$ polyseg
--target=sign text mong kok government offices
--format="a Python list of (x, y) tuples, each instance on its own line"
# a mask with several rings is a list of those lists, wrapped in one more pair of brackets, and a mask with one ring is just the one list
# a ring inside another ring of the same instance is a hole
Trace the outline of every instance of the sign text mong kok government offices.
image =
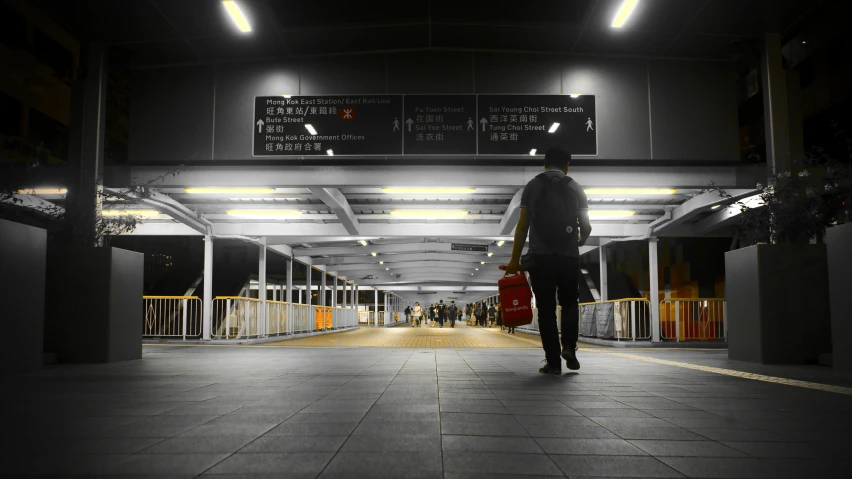
[(543, 154), (546, 149), (555, 146), (567, 147), (574, 155), (597, 155), (597, 127), (595, 115), (595, 97), (590, 95), (342, 95), (338, 96), (271, 96), (255, 97), (255, 112), (253, 120), (253, 156), (260, 157), (351, 156), (446, 155), (493, 155), (514, 156)]

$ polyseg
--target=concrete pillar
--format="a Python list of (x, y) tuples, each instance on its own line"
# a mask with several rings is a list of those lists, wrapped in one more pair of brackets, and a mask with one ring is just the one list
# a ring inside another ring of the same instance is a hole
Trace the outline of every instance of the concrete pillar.
[(312, 268), (310, 265), (306, 265), (306, 281), (305, 304), (312, 305)]
[(384, 310), (385, 312), (385, 323), (386, 325), (390, 323), (391, 322), (390, 315), (390, 299), (392, 295), (391, 293), (387, 292), (385, 294)]
[(608, 287), (607, 266), (608, 266), (606, 245), (601, 245), (599, 248), (600, 272), (600, 302), (603, 303), (608, 300)]
[(347, 283), (346, 278), (342, 279), (342, 308), (346, 308), (347, 306)]
[(64, 221), (73, 227), (69, 240), (73, 246), (86, 247), (96, 246), (95, 227), (100, 210), (100, 199), (97, 193), (102, 190), (104, 166), (104, 144), (106, 125), (106, 99), (108, 68), (108, 47), (101, 43), (83, 43), (81, 72), (85, 72), (72, 84), (71, 111), (68, 152), (69, 165), (67, 179), (67, 191)]
[(320, 288), (321, 292), (318, 296), (319, 300), (318, 303), (323, 306), (327, 306), (326, 301), (326, 294), (327, 290), (326, 286), (327, 278), (327, 274), (324, 272), (322, 272), (321, 286)]
[(260, 300), (260, 309), (258, 315), (258, 336), (264, 335), (265, 337), (267, 331), (266, 328), (267, 286), (266, 277), (266, 260), (267, 254), (266, 243), (266, 237), (260, 239), (262, 244), (259, 247), (258, 292), (258, 296)]
[(660, 313), (659, 286), (658, 267), (657, 238), (653, 237), (649, 239), (649, 245), (650, 305), (651, 338), (653, 342), (660, 342)]
[(213, 301), (212, 294), (213, 268), (213, 241), (212, 236), (208, 235), (204, 237), (204, 258), (203, 281), (204, 285), (203, 290), (203, 302), (202, 335), (202, 339), (207, 340), (211, 340), (212, 314)]
[(791, 155), (790, 129), (787, 86), (781, 49), (782, 45), (781, 35), (777, 33), (770, 33), (765, 35), (761, 55), (761, 70), (764, 111), (767, 162), (773, 172), (789, 171)]
[(286, 284), (285, 301), (292, 304), (293, 297), (292, 293), (293, 287), (293, 275), (292, 277), (293, 260), (289, 258), (286, 262)]
[(374, 287), (374, 317), (377, 321), (378, 316), (379, 296), (379, 291), (378, 289)]
[(332, 300), (331, 298), (332, 303), (331, 306), (336, 308), (337, 304), (338, 284), (338, 279), (336, 275), (335, 275), (333, 279), (332, 296)]
[(303, 292), (300, 288), (298, 291), (298, 299), (297, 303), (300, 304), (305, 304), (302, 299), (303, 299)]

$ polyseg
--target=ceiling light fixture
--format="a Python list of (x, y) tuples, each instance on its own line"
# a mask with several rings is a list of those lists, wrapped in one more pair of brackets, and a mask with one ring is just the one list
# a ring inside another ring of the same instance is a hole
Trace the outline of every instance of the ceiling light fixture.
[(497, 246), (500, 247), (501, 247), (505, 244), (505, 240), (501, 240), (497, 242)]
[(468, 215), (468, 210), (432, 210), (424, 209), (422, 210), (391, 210), (390, 215), (402, 219), (446, 219), (461, 218)]
[(334, 153), (332, 149), (328, 149), (326, 152), (328, 156), (334, 156)]
[(572, 93), (568, 95), (571, 97), (569, 98), (577, 98), (582, 95), (580, 94), (582, 93)]
[(721, 207), (721, 205), (715, 205), (710, 208), (714, 210), (717, 209)]
[(363, 240), (359, 240), (359, 243), (363, 246), (367, 246), (367, 241), (362, 239)]
[(623, 27), (625, 23), (639, 2), (639, 0), (624, 0), (621, 6), (617, 12), (610, 27), (619, 28)]
[(479, 263), (483, 265), (486, 263), (483, 261), (481, 262)]
[(486, 255), (489, 257), (493, 256), (493, 252), (490, 252)]
[(395, 194), (414, 194), (437, 195), (442, 195), (471, 194), (475, 192), (476, 188), (458, 187), (435, 187), (431, 188), (413, 187), (387, 187), (382, 189), (382, 193)]
[(301, 210), (276, 210), (272, 209), (268, 210), (227, 210), (225, 214), (232, 216), (255, 218), (275, 218), (286, 217), (301, 216)]
[(311, 135), (317, 135), (317, 132), (314, 127), (310, 124), (304, 124), (305, 127)]
[(552, 133), (556, 132), (556, 131), (560, 125), (560, 123), (556, 122), (554, 122), (551, 126), (548, 131), (548, 133)]
[(585, 190), (586, 195), (671, 195), (676, 193), (677, 189), (661, 188), (590, 188)]
[(271, 194), (276, 192), (275, 188), (241, 188), (237, 187), (233, 188), (227, 187), (212, 187), (210, 188), (185, 188), (185, 193), (190, 194)]
[(386, 270), (389, 270), (389, 268), (386, 268)]
[(476, 271), (480, 270), (478, 269), (480, 268), (475, 268)]
[(384, 262), (383, 261), (379, 261), (379, 264), (384, 264)]
[(589, 219), (612, 219), (628, 217), (635, 215), (635, 211), (621, 210), (595, 210), (589, 212)]
[(377, 253), (375, 252), (371, 252), (371, 256), (375, 257), (376, 255), (377, 257)]
[(250, 24), (236, 2), (233, 0), (222, 0), (222, 3), (225, 9), (239, 30), (244, 33), (248, 33), (252, 31)]
[(40, 187), (42, 188), (25, 189), (21, 189), (17, 191), (19, 194), (40, 195), (48, 195), (67, 194), (67, 188), (58, 188)]

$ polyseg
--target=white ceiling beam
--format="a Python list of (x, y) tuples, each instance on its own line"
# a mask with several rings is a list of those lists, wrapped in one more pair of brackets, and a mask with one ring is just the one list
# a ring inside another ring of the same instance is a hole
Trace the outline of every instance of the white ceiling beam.
[(518, 221), (519, 213), (519, 209), (522, 193), (523, 195), (523, 188), (515, 194), (507, 208), (499, 224), (500, 228), (499, 227), (500, 234), (505, 235), (512, 234)]
[[(418, 184), (439, 184), (443, 186), (476, 187), (523, 186), (542, 171), (541, 166), (509, 167), (449, 166), (373, 165), (341, 166), (332, 169), (321, 166), (263, 166), (184, 167), (180, 175), (161, 177), (172, 171), (167, 167), (131, 167), (130, 175), (141, 183), (158, 178), (162, 187), (218, 186), (223, 187), (239, 186), (246, 187), (287, 187), (330, 188), (359, 186), (372, 187), (403, 186), (411, 185), (413, 177)], [(669, 187), (681, 189), (696, 188), (703, 189), (712, 184), (725, 188), (754, 185), (755, 181), (747, 166), (690, 167), (632, 166), (619, 168), (618, 174), (612, 174), (612, 167), (603, 165), (571, 166), (571, 176), (585, 187)]]
[(155, 209), (161, 213), (166, 214), (174, 219), (203, 234), (210, 234), (213, 226), (210, 222), (198, 217), (196, 213), (180, 203), (166, 195), (161, 194), (157, 192), (151, 192), (149, 197), (141, 197), (130, 191), (122, 189), (118, 189), (104, 188), (104, 192), (120, 198), (124, 198), (132, 202), (144, 205)]
[(727, 192), (734, 198), (726, 198), (721, 196), (719, 192), (713, 191), (707, 192), (694, 197), (689, 200), (671, 210), (671, 220), (653, 229), (654, 234), (662, 233), (666, 230), (671, 229), (688, 221), (701, 213), (709, 210), (714, 206), (720, 206), (758, 193), (755, 189), (734, 189)]
[(496, 263), (482, 265), (478, 263), (462, 263), (450, 261), (413, 261), (393, 265), (383, 264), (361, 265), (336, 266), (337, 271), (344, 271), (348, 274), (352, 274), (352, 272), (379, 272), (386, 271), (391, 274), (399, 274), (407, 272), (427, 270), (444, 271), (463, 271), (469, 274), (478, 268), (483, 271), (488, 268), (498, 271)]
[[(453, 252), (451, 248), (452, 243), (448, 242), (423, 242), (421, 237), (412, 237), (412, 242), (408, 243), (380, 244), (364, 246), (329, 247), (307, 248), (294, 248), (295, 253), (313, 256), (329, 255), (334, 256), (357, 255), (363, 255), (368, 258), (374, 258), (369, 254), (375, 251), (378, 255), (393, 253), (412, 253), (435, 252)], [(465, 252), (455, 251), (456, 254), (479, 256), (486, 256), (487, 253), (481, 252)]]
[(333, 211), (344, 226), (349, 234), (355, 235), (359, 234), (359, 222), (344, 195), (337, 188), (310, 188), (310, 191)]

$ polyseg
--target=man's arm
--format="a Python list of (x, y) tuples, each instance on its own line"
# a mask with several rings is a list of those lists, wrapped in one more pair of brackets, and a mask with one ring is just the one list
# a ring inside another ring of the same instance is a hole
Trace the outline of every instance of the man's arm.
[(580, 231), (579, 246), (583, 246), (590, 235), (592, 230), (592, 227), (590, 222), (588, 210), (587, 209), (583, 210), (580, 210), (579, 219), (580, 227)]
[(520, 258), (527, 236), (529, 228), (529, 218), (527, 208), (520, 208), (518, 222), (515, 229), (514, 241), (512, 255), (511, 259), (508, 264), (506, 270), (507, 274), (516, 274), (520, 269)]

